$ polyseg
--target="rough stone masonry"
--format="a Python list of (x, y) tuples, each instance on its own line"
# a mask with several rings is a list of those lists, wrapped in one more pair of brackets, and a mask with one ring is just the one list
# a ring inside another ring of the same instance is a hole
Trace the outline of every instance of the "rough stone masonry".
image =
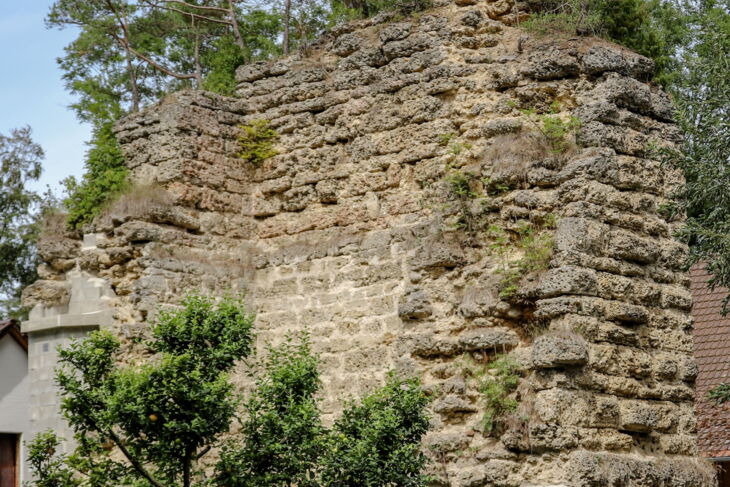
[[(432, 392), (432, 427), (425, 444), (440, 486), (705, 487), (715, 484), (709, 467), (695, 457), (694, 379), (688, 275), (680, 268), (686, 248), (671, 237), (675, 224), (661, 212), (677, 176), (651, 157), (656, 147), (678, 141), (669, 98), (651, 83), (652, 62), (609, 42), (591, 38), (536, 38), (519, 28), (525, 1), (441, 0), (435, 9), (407, 19), (380, 17), (339, 27), (293, 58), (240, 67), (235, 99), (202, 92), (179, 92), (118, 124), (116, 131), (135, 182), (158, 194), (149, 200), (110, 208), (81, 238), (71, 233), (48, 236), (41, 244), (41, 279), (25, 291), (25, 304), (36, 306), (24, 328), (31, 334), (34, 425), (38, 431), (57, 422), (50, 375), (53, 345), (98, 326), (110, 327), (124, 338), (143, 333), (157, 306), (176, 303), (187, 290), (243, 290), (257, 317), (260, 343), (280, 340), (288, 332), (309, 329), (322, 360), (324, 413), (336, 417), (341, 399), (359, 395), (382, 382), (389, 369), (418, 375)], [(482, 386), (493, 376), (489, 364), (506, 354), (514, 363), (520, 386), (509, 391), (510, 406), (486, 429), (484, 416), (491, 406)], [(237, 157), (242, 126), (266, 119), (279, 135), (275, 155), (257, 167)], [(556, 123), (563, 133), (551, 133), (545, 123)]]

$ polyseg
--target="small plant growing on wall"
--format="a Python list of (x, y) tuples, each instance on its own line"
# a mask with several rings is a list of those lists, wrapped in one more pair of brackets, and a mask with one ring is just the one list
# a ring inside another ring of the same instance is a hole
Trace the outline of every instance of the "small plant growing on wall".
[(238, 138), (240, 146), (240, 150), (238, 154), (240, 158), (256, 167), (260, 166), (268, 159), (277, 155), (278, 151), (273, 147), (279, 137), (278, 133), (271, 127), (268, 120), (261, 119), (251, 122), (251, 124), (241, 126), (242, 133)]
[[(502, 264), (499, 271), (502, 276), (499, 283), (499, 296), (503, 299), (508, 299), (514, 296), (519, 290), (519, 283), (525, 275), (535, 272), (539, 272), (547, 269), (553, 254), (554, 240), (551, 230), (556, 227), (556, 217), (552, 214), (548, 214), (540, 225), (526, 221), (516, 229), (517, 240), (513, 242), (505, 238), (506, 232), (499, 228), (490, 228), (491, 234), (498, 236), (492, 248), (493, 253), (502, 258)], [(507, 245), (522, 250), (523, 254), (520, 259), (511, 261), (506, 258)]]
[(481, 396), (485, 408), (482, 420), (483, 434), (488, 435), (494, 434), (504, 429), (505, 422), (509, 415), (517, 411), (519, 403), (513, 396), (519, 385), (521, 377), (519, 371), (519, 364), (510, 356), (499, 355), (485, 365), (478, 364), (471, 358), (466, 359), (465, 373), (473, 382)]
[(558, 115), (560, 108), (559, 104), (556, 102), (551, 105), (551, 114), (538, 114), (532, 109), (522, 110), (523, 113), (537, 131), (545, 139), (554, 155), (561, 155), (570, 151), (574, 145), (573, 137), (574, 138), (581, 125), (580, 120), (572, 115), (565, 119)]

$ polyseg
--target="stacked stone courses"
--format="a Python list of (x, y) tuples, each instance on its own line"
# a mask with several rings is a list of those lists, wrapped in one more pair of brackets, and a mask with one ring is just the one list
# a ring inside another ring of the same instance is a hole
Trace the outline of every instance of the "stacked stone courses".
[[(132, 214), (109, 212), (89, 228), (83, 244), (72, 235), (57, 236), (42, 245), (41, 280), (25, 291), (26, 304), (36, 305), (35, 316), (61, 316), (71, 293), (70, 275), (106, 281), (105, 303), (115, 317), (110, 327), (123, 338), (145, 333), (158, 305), (174, 304), (191, 288), (208, 292), (243, 291), (257, 318), (259, 344), (281, 341), (286, 334), (308, 329), (321, 359), (323, 410), (329, 420), (336, 417), (343, 399), (370, 391), (393, 369), (419, 376), (432, 393), (432, 429), (423, 445), (433, 459), (431, 471), (443, 486), (704, 487), (715, 485), (710, 468), (696, 457), (694, 382), (697, 372), (692, 356), (689, 279), (682, 267), (686, 248), (671, 238), (678, 222), (668, 221), (661, 210), (679, 178), (653, 157), (656, 147), (679, 141), (668, 96), (651, 84), (652, 62), (609, 42), (592, 38), (537, 39), (519, 28), (520, 1), (440, 1), (435, 9), (400, 20), (385, 15), (339, 27), (294, 57), (239, 67), (236, 98), (191, 91), (179, 92), (117, 124), (116, 132), (135, 183), (163, 187), (175, 202)], [(519, 364), (520, 385), (512, 395), (520, 405), (491, 434), (481, 425), (486, 401), (467, 370), (506, 354)], [(512, 295), (503, 293), (505, 267), (525, 256), (519, 244), (497, 251), (487, 228), (498, 228), (514, 242), (525, 222), (551, 222), (540, 227), (552, 244), (547, 268), (525, 271)], [(524, 110), (580, 119), (575, 148), (526, 160), (519, 146), (537, 136), (535, 116)], [(238, 157), (241, 127), (265, 119), (279, 135), (275, 155), (256, 167)], [(447, 182), (454, 173), (473, 175), (479, 191), (467, 204), (469, 213), (481, 227), (474, 233), (452, 224), (460, 212)]]

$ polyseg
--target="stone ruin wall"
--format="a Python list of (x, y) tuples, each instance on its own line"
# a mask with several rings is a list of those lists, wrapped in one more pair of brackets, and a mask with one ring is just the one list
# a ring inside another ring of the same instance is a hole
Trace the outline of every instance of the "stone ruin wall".
[[(175, 205), (149, 205), (144, 211), (112, 212), (95, 223), (81, 242), (70, 234), (42, 241), (42, 279), (25, 292), (26, 303), (36, 306), (25, 326), (40, 348), (45, 334), (80, 326), (112, 326), (123, 338), (142, 333), (157, 305), (176, 302), (188, 290), (243, 290), (256, 314), (260, 343), (280, 340), (287, 332), (309, 329), (322, 360), (323, 412), (335, 416), (342, 398), (375, 388), (392, 368), (418, 375), (433, 392), (433, 428), (425, 442), (442, 486), (651, 486), (704, 487), (713, 485), (707, 466), (696, 459), (693, 384), (697, 371), (692, 358), (689, 280), (680, 267), (686, 248), (671, 239), (673, 225), (660, 212), (676, 176), (651, 158), (651, 147), (678, 140), (668, 97), (649, 83), (652, 62), (607, 42), (594, 39), (537, 39), (510, 25), (518, 17), (512, 2), (459, 1), (409, 19), (389, 23), (386, 16), (339, 28), (297, 57), (239, 68), (236, 99), (200, 92), (179, 92), (118, 124), (117, 133), (136, 183), (162, 185), (174, 199)], [(484, 363), (506, 352), (522, 365), (517, 424), (493, 436), (481, 432), (484, 399), (465, 374), (465, 356)], [(500, 297), (501, 270), (520, 259), (523, 252), (516, 243), (498, 252), (488, 229), (500, 228), (514, 243), (521, 225), (552, 221), (545, 229), (554, 243), (548, 268), (525, 274), (514, 294)], [(536, 127), (522, 110), (551, 111), (581, 119), (577, 148), (564, 154), (524, 155)], [(280, 135), (277, 155), (256, 168), (238, 158), (240, 125), (267, 119)], [(481, 191), (463, 208), (448, 188), (454, 172), (474, 174), (475, 185), (497, 185), (499, 192)], [(478, 229), (470, 231), (453, 224), (465, 210)], [(34, 373), (48, 381), (48, 363)]]

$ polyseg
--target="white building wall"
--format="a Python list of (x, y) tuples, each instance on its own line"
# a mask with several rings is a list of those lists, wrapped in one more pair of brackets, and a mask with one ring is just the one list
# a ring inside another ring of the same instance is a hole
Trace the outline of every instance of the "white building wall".
[(24, 441), (30, 441), (29, 393), (28, 360), (25, 350), (10, 336), (6, 334), (0, 341), (0, 433), (7, 433), (20, 434), (21, 448), (20, 452), (21, 464), (19, 469), (21, 483), (25, 478), (25, 467), (24, 463), (25, 453)]

